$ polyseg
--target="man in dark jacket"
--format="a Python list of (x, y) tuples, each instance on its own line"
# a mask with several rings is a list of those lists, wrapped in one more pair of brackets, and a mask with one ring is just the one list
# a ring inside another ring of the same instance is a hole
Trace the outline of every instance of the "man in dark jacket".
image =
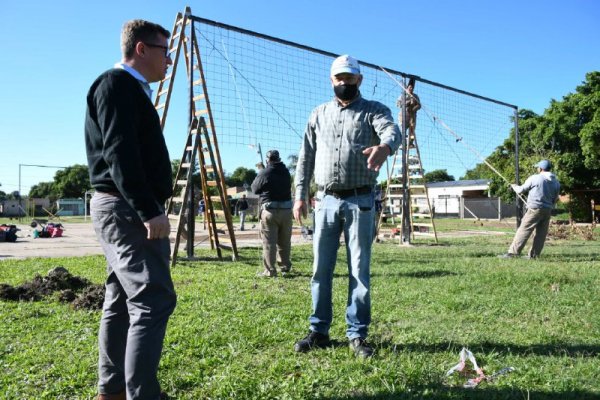
[(92, 85), (88, 93), (85, 123), (85, 141), (91, 183), (96, 191), (91, 202), (91, 212), (94, 228), (107, 260), (107, 274), (105, 297), (99, 333), (99, 400), (159, 399), (161, 395), (157, 372), (168, 320), (176, 305), (176, 296), (169, 269), (170, 244), (169, 240), (170, 226), (164, 211), (164, 203), (172, 194), (171, 164), (157, 113), (152, 103), (149, 83), (163, 79), (171, 61), (168, 48), (169, 32), (159, 25), (144, 20), (131, 20), (124, 25), (121, 38), (123, 58), (114, 68), (101, 74)]
[(269, 277), (273, 277), (277, 275), (276, 265), (277, 261), (283, 274), (291, 270), (291, 258), (292, 209), (291, 190), (291, 177), (288, 169), (281, 160), (277, 150), (270, 150), (266, 155), (268, 164), (266, 168), (260, 171), (251, 186), (252, 191), (260, 196), (261, 209), (260, 216), (260, 229), (263, 245), (263, 263), (264, 271), (259, 275)]
[(236, 206), (240, 220), (240, 223), (239, 227), (240, 231), (244, 231), (245, 227), (245, 223), (246, 213), (249, 207), (247, 199), (246, 194), (243, 194), (241, 198), (237, 201)]

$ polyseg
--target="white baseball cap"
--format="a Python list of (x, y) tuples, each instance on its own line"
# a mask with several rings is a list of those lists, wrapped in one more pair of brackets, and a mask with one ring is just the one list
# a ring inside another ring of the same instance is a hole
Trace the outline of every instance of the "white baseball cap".
[(356, 74), (360, 74), (360, 69), (358, 61), (354, 58), (348, 55), (342, 55), (334, 60), (331, 66), (331, 76), (334, 76), (338, 74), (345, 73)]

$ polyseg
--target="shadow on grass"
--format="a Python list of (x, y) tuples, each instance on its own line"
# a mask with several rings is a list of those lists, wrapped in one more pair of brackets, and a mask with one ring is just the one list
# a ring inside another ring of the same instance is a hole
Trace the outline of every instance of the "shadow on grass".
[(425, 386), (410, 387), (411, 392), (409, 393), (400, 390), (391, 392), (368, 395), (358, 393), (346, 396), (319, 397), (318, 400), (354, 400), (358, 399), (369, 400), (402, 400), (415, 399), (432, 400), (436, 399), (445, 400), (471, 399), (476, 400), (515, 399), (556, 400), (585, 400), (600, 399), (600, 394), (581, 390), (561, 392), (549, 392), (486, 387), (485, 383), (475, 389), (471, 389), (448, 387), (438, 384), (433, 384)]
[[(481, 353), (486, 354), (491, 353), (527, 355), (550, 356), (585, 357), (596, 357), (600, 355), (600, 344), (575, 344), (563, 343), (524, 345), (499, 343), (483, 342), (481, 343), (475, 343), (468, 346), (473, 353)], [(452, 342), (443, 342), (431, 344), (395, 344), (387, 342), (381, 342), (378, 347), (391, 349), (394, 353), (405, 352), (424, 352), (431, 353), (451, 351), (458, 353), (461, 349), (462, 345)]]
[[(414, 278), (435, 278), (439, 277), (448, 276), (458, 275), (458, 273), (450, 271), (444, 270), (424, 270), (422, 271), (402, 272), (390, 274), (389, 273), (381, 274), (379, 275), (384, 276), (392, 276)], [(380, 274), (370, 274), (373, 276), (376, 276)]]
[[(371, 273), (371, 277), (391, 277), (389, 276), (401, 277), (425, 279), (426, 278), (433, 278), (458, 275), (458, 273), (445, 270), (432, 270), (430, 271), (417, 271), (409, 272), (387, 273)], [(308, 278), (312, 278), (312, 273), (293, 270), (282, 277), (286, 279)], [(348, 274), (345, 272), (334, 272), (333, 277), (336, 278), (347, 278)]]

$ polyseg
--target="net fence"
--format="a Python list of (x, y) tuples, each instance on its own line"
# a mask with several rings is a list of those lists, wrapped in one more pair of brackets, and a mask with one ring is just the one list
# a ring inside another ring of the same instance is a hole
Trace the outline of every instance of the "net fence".
[[(257, 150), (278, 149), (284, 159), (298, 154), (307, 120), (313, 108), (332, 99), (333, 93), (329, 79), (329, 68), (336, 54), (193, 16), (195, 36), (198, 42), (220, 150), (225, 156), (248, 164), (240, 166), (254, 167), (248, 160), (258, 161)], [(416, 133), (422, 164), (426, 172), (443, 169), (458, 179), (479, 163), (507, 138), (513, 128), (516, 107), (427, 80), (416, 77), (415, 91), (423, 105), (417, 116)], [(360, 89), (363, 97), (383, 103), (391, 109), (396, 121), (399, 121), (399, 99), (407, 82), (408, 74), (361, 60), (361, 71), (364, 77)], [(382, 172), (379, 177), (380, 182), (386, 178)], [(352, 54), (360, 59), (362, 55)]]

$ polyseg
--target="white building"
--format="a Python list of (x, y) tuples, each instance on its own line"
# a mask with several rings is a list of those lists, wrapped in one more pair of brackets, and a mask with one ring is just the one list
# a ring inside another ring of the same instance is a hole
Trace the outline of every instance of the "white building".
[(516, 216), (516, 209), (514, 204), (508, 204), (503, 202), (499, 197), (489, 197), (489, 185), (490, 181), (485, 179), (477, 180), (465, 180), (427, 183), (428, 193), (431, 204), (436, 216), (453, 216), (463, 218), (496, 219), (511, 217)]

